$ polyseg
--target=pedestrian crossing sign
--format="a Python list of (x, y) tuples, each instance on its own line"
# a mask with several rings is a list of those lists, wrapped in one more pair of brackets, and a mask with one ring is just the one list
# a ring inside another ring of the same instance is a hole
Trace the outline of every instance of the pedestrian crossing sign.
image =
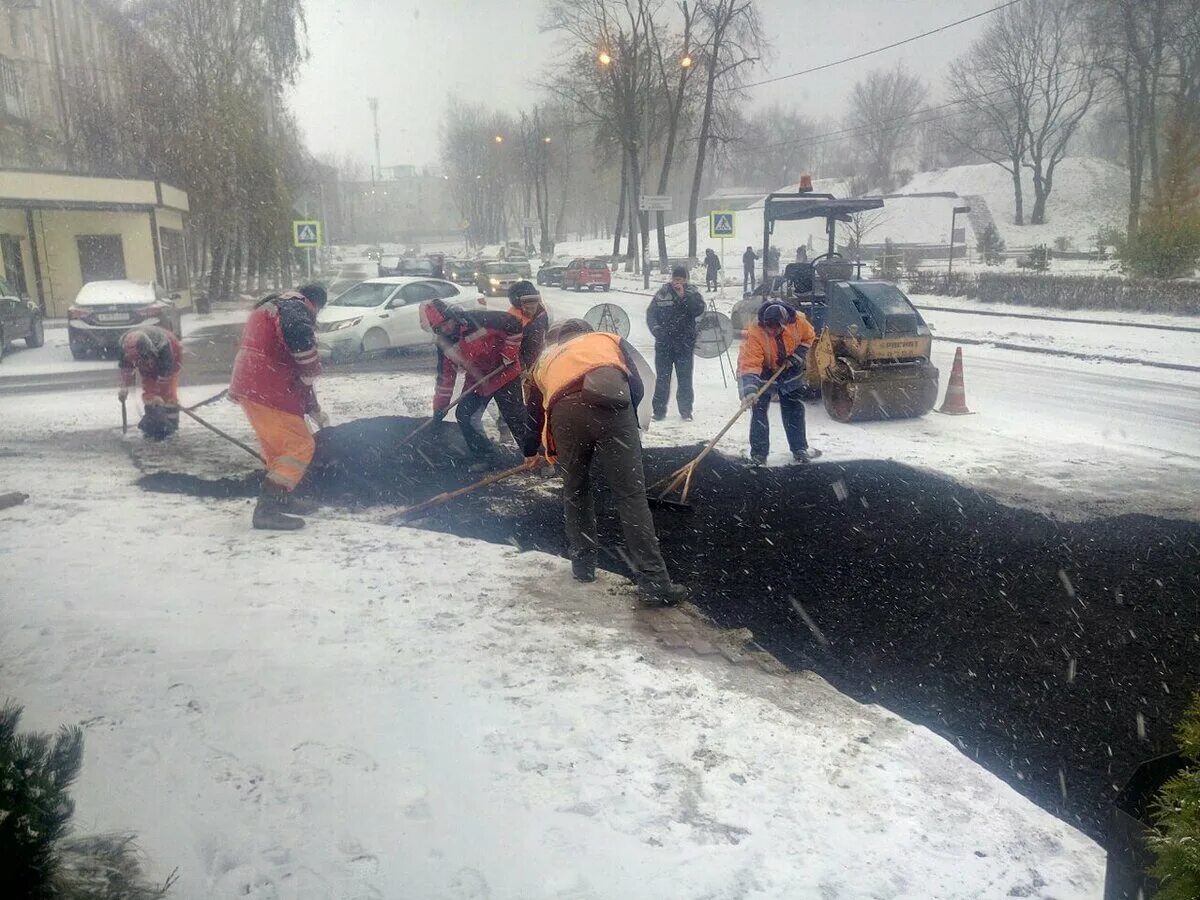
[(313, 220), (293, 220), (293, 245), (297, 248), (317, 248), (321, 246), (321, 226), (319, 221)]
[(734, 211), (713, 211), (709, 213), (710, 227), (710, 238), (736, 238), (735, 217)]

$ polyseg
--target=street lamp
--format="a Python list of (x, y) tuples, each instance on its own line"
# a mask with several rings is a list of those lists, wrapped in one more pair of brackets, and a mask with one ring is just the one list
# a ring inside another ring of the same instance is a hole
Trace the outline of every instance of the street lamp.
[(553, 139), (549, 136), (545, 136), (543, 139), (543, 143), (546, 144), (550, 144), (552, 140)]
[(952, 274), (952, 269), (954, 253), (956, 218), (958, 214), (966, 214), (971, 211), (971, 207), (967, 206), (958, 206), (953, 207), (949, 246), (948, 277)]
[(503, 143), (504, 139), (502, 135), (497, 134), (494, 138), (495, 143), (499, 144)]
[(681, 67), (685, 69), (690, 68), (693, 64), (693, 60), (690, 54), (685, 54), (680, 61)]
[(606, 51), (602, 50), (598, 56), (598, 60), (601, 65), (606, 66), (610, 65), (612, 62), (612, 56)]

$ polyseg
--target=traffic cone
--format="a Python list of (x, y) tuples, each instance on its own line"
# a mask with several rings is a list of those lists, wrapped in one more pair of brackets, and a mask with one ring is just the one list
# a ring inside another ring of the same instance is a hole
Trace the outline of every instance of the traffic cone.
[(962, 347), (957, 347), (950, 378), (943, 404), (937, 411), (944, 414), (955, 415), (966, 415), (972, 413), (966, 405), (963, 366)]

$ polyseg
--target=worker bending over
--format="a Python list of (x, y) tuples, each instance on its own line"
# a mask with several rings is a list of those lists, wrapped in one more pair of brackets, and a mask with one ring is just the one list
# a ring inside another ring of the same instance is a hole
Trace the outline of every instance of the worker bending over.
[(179, 418), (177, 389), (182, 363), (182, 345), (175, 335), (163, 328), (153, 325), (142, 325), (131, 330), (122, 336), (119, 366), (121, 381), (118, 396), (123, 404), (139, 374), (142, 382), (144, 414), (138, 425), (146, 438), (160, 440), (177, 431)]
[(595, 458), (614, 498), (628, 553), (647, 607), (677, 603), (687, 595), (684, 587), (672, 583), (660, 551), (646, 495), (636, 411), (645, 391), (636, 366), (636, 351), (618, 335), (593, 331), (587, 321), (572, 319), (549, 328), (545, 348), (527, 379), (526, 406), (529, 424), (523, 451), (531, 466), (536, 465), (539, 441), (544, 448), (546, 460), (559, 463), (564, 475), (564, 507), (565, 527), (574, 577), (583, 582), (594, 581), (598, 542), (591, 486), (591, 464)]
[(805, 316), (784, 303), (773, 301), (764, 304), (758, 309), (757, 322), (748, 328), (738, 358), (739, 390), (744, 400), (753, 397), (782, 364), (787, 368), (753, 405), (750, 428), (751, 463), (757, 466), (766, 463), (770, 446), (770, 429), (768, 415), (773, 395), (778, 396), (784, 430), (795, 461), (806, 463), (818, 453), (808, 449), (805, 422), (805, 412), (801, 396), (803, 387), (807, 351), (815, 339), (815, 331)]
[(462, 397), (457, 406), (456, 419), (465, 442), (474, 459), (470, 467), (471, 471), (481, 471), (493, 464), (495, 448), (478, 424), (479, 415), (493, 398), (519, 447), (523, 445), (526, 428), (520, 383), (522, 346), (525, 335), (519, 318), (506, 312), (492, 311), (464, 311), (436, 298), (423, 304), (420, 311), (422, 327), (433, 334), (437, 349), (437, 377), (433, 402), (434, 419), (440, 423), (448, 411), (459, 371), (465, 372)]
[(291, 530), (302, 528), (305, 520), (289, 513), (308, 512), (311, 506), (296, 499), (293, 492), (304, 477), (315, 451), (315, 442), (304, 415), (310, 415), (321, 428), (329, 422), (317, 401), (313, 385), (321, 370), (315, 334), (316, 313), (326, 303), (326, 290), (314, 284), (264, 298), (254, 307), (245, 326), (235, 360), (229, 396), (240, 403), (258, 437), (268, 469), (252, 519), (254, 529)]

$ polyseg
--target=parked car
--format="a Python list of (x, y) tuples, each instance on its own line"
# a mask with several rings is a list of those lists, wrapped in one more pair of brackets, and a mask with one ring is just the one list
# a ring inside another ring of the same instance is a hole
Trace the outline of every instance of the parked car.
[(395, 265), (387, 268), (381, 261), (378, 268), (378, 277), (390, 277), (399, 276), (437, 278), (437, 267), (432, 259), (428, 257), (409, 257), (405, 256), (397, 259)]
[(366, 248), (365, 257), (366, 259), (378, 262), (382, 260), (383, 255), (383, 251), (382, 247), (376, 246)]
[(447, 259), (444, 264), (444, 278), (458, 285), (474, 285), (479, 265), (477, 261), (467, 260)]
[(319, 353), (337, 363), (360, 355), (389, 349), (428, 344), (432, 337), (420, 327), (419, 304), (438, 297), (448, 303), (469, 306), (484, 303), (483, 298), (470, 291), (464, 291), (447, 280), (394, 276), (363, 281), (327, 303), (319, 312), (316, 327)]
[(504, 256), (504, 261), (516, 267), (523, 278), (532, 278), (532, 270), (530, 260), (524, 253), (514, 251), (510, 251)]
[(562, 285), (563, 274), (569, 264), (570, 260), (566, 258), (556, 258), (543, 263), (539, 269), (536, 278), (537, 284), (547, 286)]
[(564, 272), (562, 278), (562, 289), (572, 289), (578, 291), (586, 289), (591, 290), (598, 288), (604, 291), (610, 290), (611, 282), (611, 273), (606, 260), (597, 258), (578, 258), (571, 261)]
[(40, 308), (33, 302), (17, 295), (5, 281), (0, 280), (0, 360), (2, 360), (7, 346), (12, 341), (23, 339), (27, 347), (34, 348), (42, 346), (44, 339), (43, 317)]
[(354, 261), (339, 265), (335, 270), (334, 274), (327, 287), (329, 298), (335, 298), (357, 284), (365, 280), (378, 277), (378, 263), (370, 262)]
[(515, 265), (506, 261), (487, 261), (482, 264), (476, 277), (476, 286), (481, 293), (486, 296), (505, 296), (510, 286), (525, 277)]
[(94, 352), (115, 352), (119, 347), (122, 336), (133, 327), (144, 324), (153, 324), (170, 331), (178, 337), (182, 336), (181, 313), (176, 304), (179, 293), (166, 294), (158, 283), (128, 280), (91, 281), (83, 285), (68, 312), (68, 335), (70, 349), (75, 360), (81, 359)]

